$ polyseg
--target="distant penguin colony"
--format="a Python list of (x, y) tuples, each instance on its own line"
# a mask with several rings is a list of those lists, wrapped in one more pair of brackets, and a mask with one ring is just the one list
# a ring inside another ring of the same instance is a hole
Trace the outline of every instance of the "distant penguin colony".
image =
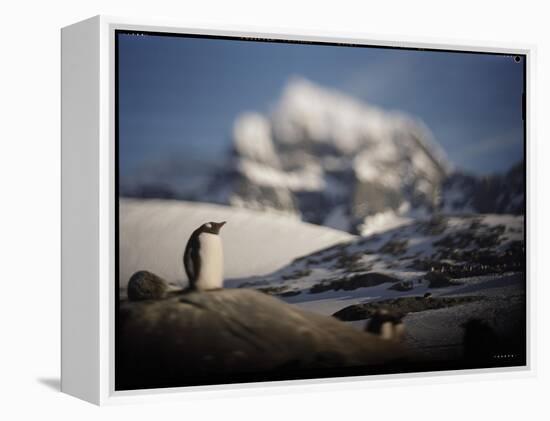
[(382, 339), (398, 341), (403, 340), (404, 330), (404, 325), (402, 320), (404, 315), (400, 313), (392, 312), (386, 309), (377, 309), (374, 313), (365, 327), (365, 331), (377, 335)]
[(209, 222), (202, 225), (193, 232), (187, 243), (184, 254), (183, 259), (185, 270), (189, 280), (189, 289), (194, 290), (203, 291), (219, 289), (223, 288), (223, 248), (221, 238), (219, 234), (221, 229), (226, 222)]

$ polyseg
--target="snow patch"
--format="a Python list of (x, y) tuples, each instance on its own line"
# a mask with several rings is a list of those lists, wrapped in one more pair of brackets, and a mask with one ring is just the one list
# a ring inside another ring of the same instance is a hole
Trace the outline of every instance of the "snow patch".
[(120, 239), (120, 286), (124, 288), (131, 274), (140, 270), (148, 270), (162, 277), (172, 283), (187, 284), (183, 264), (183, 253), (188, 240), (192, 232), (203, 223), (211, 221), (227, 221), (220, 234), (223, 242), (224, 266), (224, 277), (229, 278), (244, 277), (269, 273), (289, 263), (295, 258), (338, 243), (356, 238), (347, 233), (302, 222), (295, 218), (238, 208), (208, 204), (166, 200), (120, 199)]

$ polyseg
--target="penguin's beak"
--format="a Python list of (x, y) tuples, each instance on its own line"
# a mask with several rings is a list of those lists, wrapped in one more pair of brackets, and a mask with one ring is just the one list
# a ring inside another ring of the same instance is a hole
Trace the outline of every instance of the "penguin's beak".
[(224, 222), (217, 223), (218, 227), (218, 229), (221, 229), (226, 223), (226, 221), (222, 221)]

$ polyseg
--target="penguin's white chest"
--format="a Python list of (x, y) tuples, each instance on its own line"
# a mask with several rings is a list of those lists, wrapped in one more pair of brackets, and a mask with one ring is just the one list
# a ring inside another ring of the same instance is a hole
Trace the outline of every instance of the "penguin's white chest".
[(222, 288), (223, 286), (223, 249), (221, 237), (218, 235), (207, 233), (201, 233), (199, 236), (200, 247), (199, 252), (201, 262), (200, 271), (196, 284), (197, 288), (202, 290)]

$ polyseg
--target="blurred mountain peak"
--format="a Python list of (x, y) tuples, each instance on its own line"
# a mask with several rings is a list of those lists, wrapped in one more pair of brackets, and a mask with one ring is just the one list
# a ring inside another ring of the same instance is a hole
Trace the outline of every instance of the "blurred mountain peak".
[(386, 111), (335, 90), (322, 87), (306, 79), (294, 77), (289, 80), (273, 112), (268, 116), (248, 112), (238, 117), (233, 130), (233, 149), (232, 182), (234, 187), (228, 202), (234, 205), (296, 213), (309, 222), (333, 225), (351, 230), (367, 216), (384, 211), (402, 209), (403, 205), (432, 209), (437, 205), (438, 191), (442, 181), (451, 171), (451, 165), (429, 130), (422, 122), (402, 113)]
[(272, 112), (267, 115), (250, 110), (236, 117), (232, 132), (232, 147), (223, 166), (188, 194), (180, 194), (188, 184), (174, 175), (175, 185), (171, 187), (165, 180), (153, 191), (176, 191), (171, 197), (204, 202), (220, 203), (257, 210), (289, 214), (309, 222), (355, 233), (367, 233), (379, 229), (378, 224), (398, 224), (405, 218), (430, 217), (434, 212), (457, 213), (521, 213), (524, 207), (523, 174), (521, 166), (509, 174), (485, 178), (468, 175), (455, 170), (430, 130), (421, 120), (402, 112), (385, 110), (334, 89), (324, 87), (302, 77), (293, 77), (288, 80)]

